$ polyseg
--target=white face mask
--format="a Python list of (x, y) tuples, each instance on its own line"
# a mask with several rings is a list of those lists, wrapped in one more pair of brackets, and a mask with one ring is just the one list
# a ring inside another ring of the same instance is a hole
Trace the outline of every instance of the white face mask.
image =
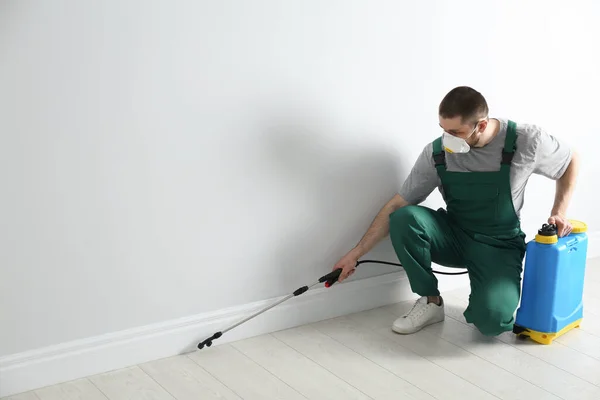
[(443, 134), (443, 145), (446, 151), (450, 153), (465, 153), (469, 152), (470, 148), (469, 144), (463, 139), (449, 134), (445, 131)]
[[(470, 151), (470, 147), (466, 140), (452, 135), (444, 131), (443, 134), (443, 145), (446, 151), (450, 153), (466, 153)], [(470, 138), (476, 131), (478, 127), (479, 121), (476, 125), (472, 132), (469, 134), (468, 138)]]

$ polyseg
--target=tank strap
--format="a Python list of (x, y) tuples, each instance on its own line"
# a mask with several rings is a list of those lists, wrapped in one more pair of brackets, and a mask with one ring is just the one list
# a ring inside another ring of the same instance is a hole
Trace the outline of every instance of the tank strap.
[(432, 155), (434, 162), (435, 167), (440, 175), (442, 173), (446, 170), (445, 152), (442, 147), (442, 137), (438, 137), (433, 143), (433, 148)]
[(502, 167), (510, 167), (516, 148), (516, 140), (517, 136), (516, 131), (516, 123), (510, 120), (509, 119), (507, 130), (504, 147), (502, 154), (502, 162), (501, 160)]

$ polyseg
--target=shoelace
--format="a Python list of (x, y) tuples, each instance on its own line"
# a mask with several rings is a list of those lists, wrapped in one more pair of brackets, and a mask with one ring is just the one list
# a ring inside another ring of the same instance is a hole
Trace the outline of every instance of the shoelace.
[(413, 312), (417, 306), (421, 305), (418, 300), (417, 300), (412, 307), (409, 312), (404, 315), (404, 318), (409, 318), (413, 319), (417, 316), (419, 316), (423, 314), (425, 307), (426, 306), (421, 307), (421, 309), (415, 314), (413, 314)]

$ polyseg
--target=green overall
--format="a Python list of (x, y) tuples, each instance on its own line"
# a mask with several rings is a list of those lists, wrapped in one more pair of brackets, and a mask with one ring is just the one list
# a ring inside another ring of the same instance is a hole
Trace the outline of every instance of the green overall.
[(481, 172), (456, 172), (447, 170), (441, 137), (433, 142), (433, 158), (444, 191), (447, 210), (441, 209), (436, 211), (420, 205), (402, 207), (390, 215), (390, 236), (394, 249), (408, 276), (412, 291), (422, 296), (439, 296), (436, 278), (432, 272), (431, 262), (448, 267), (466, 267), (470, 278), (471, 292), (468, 306), (464, 313), (467, 322), (474, 324), (483, 334), (493, 336), (512, 329), (514, 316), (520, 297), (522, 263), (526, 247), (525, 236), (520, 227), (520, 222), (513, 206), (510, 183), (510, 167), (516, 144), (516, 123), (509, 121), (499, 171)]

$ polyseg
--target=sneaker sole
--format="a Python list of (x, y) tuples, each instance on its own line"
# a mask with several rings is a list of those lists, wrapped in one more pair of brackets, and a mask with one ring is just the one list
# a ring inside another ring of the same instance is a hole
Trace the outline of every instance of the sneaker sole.
[(392, 331), (393, 331), (399, 334), (412, 334), (417, 332), (430, 325), (432, 325), (438, 323), (443, 322), (445, 318), (445, 315), (439, 319), (431, 321), (419, 327), (416, 327), (409, 330), (402, 330), (394, 325), (392, 325)]

